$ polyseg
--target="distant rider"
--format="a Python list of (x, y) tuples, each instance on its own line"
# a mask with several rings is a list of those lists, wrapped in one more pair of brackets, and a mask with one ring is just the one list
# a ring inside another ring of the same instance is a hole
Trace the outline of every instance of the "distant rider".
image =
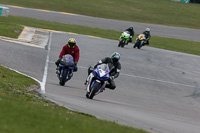
[(151, 36), (150, 33), (150, 28), (146, 28), (146, 30), (142, 33), (145, 35), (146, 41), (144, 44), (145, 45), (149, 45), (149, 41)]
[[(77, 72), (78, 69), (77, 64), (79, 60), (79, 48), (76, 44), (76, 40), (73, 38), (71, 38), (69, 39), (67, 44), (63, 46), (62, 51), (60, 53), (59, 58), (55, 63), (57, 66), (58, 68), (58, 64), (59, 66), (61, 60), (63, 56), (64, 55), (69, 54), (73, 57), (74, 61), (74, 70), (72, 71)], [(56, 69), (59, 70), (56, 72), (60, 72), (60, 70)]]
[(124, 31), (128, 31), (130, 34), (129, 42), (132, 42), (132, 38), (134, 37), (134, 27), (132, 26), (130, 27)]
[(121, 69), (121, 65), (119, 61), (120, 59), (120, 54), (116, 52), (115, 52), (110, 56), (112, 57), (106, 57), (100, 60), (94, 67), (94, 68), (89, 67), (88, 70), (88, 76), (92, 71), (93, 73), (93, 71), (98, 65), (106, 63), (104, 64), (108, 64), (110, 71), (110, 79), (108, 81), (109, 84), (106, 84), (106, 88), (108, 88), (114, 90), (116, 87), (114, 80), (114, 79), (118, 77)]

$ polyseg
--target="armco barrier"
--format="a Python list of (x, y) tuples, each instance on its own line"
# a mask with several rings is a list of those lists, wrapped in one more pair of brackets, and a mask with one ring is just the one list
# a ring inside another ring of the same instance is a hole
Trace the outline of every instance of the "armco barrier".
[(6, 16), (7, 17), (9, 12), (9, 8), (7, 7), (0, 7), (0, 16)]
[(182, 2), (186, 3), (190, 3), (190, 0), (179, 0)]
[(199, 3), (200, 5), (200, 0), (190, 0), (190, 3)]

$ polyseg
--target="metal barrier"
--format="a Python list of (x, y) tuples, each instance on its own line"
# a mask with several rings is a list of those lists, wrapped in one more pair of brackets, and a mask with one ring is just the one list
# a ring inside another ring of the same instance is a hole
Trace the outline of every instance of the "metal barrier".
[(7, 17), (9, 12), (9, 8), (7, 7), (0, 7), (0, 16), (6, 16)]
[(190, 3), (190, 0), (179, 0), (182, 2), (186, 3)]

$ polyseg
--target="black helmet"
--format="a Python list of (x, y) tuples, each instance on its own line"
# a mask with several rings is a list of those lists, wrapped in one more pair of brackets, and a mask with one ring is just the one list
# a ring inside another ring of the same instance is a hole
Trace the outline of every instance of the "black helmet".
[(120, 59), (120, 54), (116, 52), (114, 52), (111, 56), (111, 62), (114, 63), (118, 62)]
[(134, 27), (132, 26), (128, 29), (134, 30)]

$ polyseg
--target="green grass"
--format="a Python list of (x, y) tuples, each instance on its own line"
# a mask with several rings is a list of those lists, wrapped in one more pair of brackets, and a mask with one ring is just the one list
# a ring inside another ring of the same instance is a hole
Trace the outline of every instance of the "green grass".
[(150, 41), (150, 46), (153, 47), (174, 51), (185, 53), (197, 55), (200, 55), (200, 43), (198, 42), (190, 41), (175, 39), (167, 38), (152, 36), (151, 40)]
[(97, 119), (93, 116), (81, 113), (68, 110), (65, 108), (54, 104), (40, 97), (33, 92), (25, 89), (31, 85), (36, 85), (38, 87), (37, 82), (27, 77), (10, 70), (4, 67), (0, 66), (0, 126), (0, 132), (3, 133), (94, 133), (92, 132), (99, 133), (131, 133), (148, 133), (145, 131), (128, 127), (117, 124), (114, 122), (110, 122)]
[[(8, 22), (1, 22), (0, 20), (0, 36), (6, 36), (14, 38), (17, 38), (19, 34), (23, 29), (23, 27), (19, 25), (15, 25), (17, 24), (10, 22), (12, 23)], [(0, 18), (3, 19), (5, 18)]]
[[(116, 40), (119, 38), (120, 34), (120, 32), (118, 31), (101, 29), (75, 25), (52, 22), (34, 19), (21, 17), (14, 16), (10, 16), (6, 18), (0, 18), (0, 23), (6, 24), (9, 23), (14, 26), (15, 25), (23, 25), (41, 28), (55, 30), (61, 31), (70, 32), (81, 34), (91, 35), (99, 37), (111, 39)], [(181, 40), (177, 39), (166, 38), (162, 37), (152, 36), (151, 40), (150, 41), (150, 46), (153, 47), (165, 49), (175, 51), (187, 53), (191, 54), (200, 55), (200, 43), (198, 42)], [(12, 33), (4, 32), (5, 33), (4, 36), (10, 37), (8, 36)], [(4, 31), (4, 26), (0, 25), (0, 30)], [(135, 41), (136, 35), (134, 36), (133, 42)], [(1, 37), (1, 33), (0, 35)]]
[(20, 6), (41, 9), (45, 9), (49, 10), (69, 12), (73, 13), (105, 18), (110, 18), (119, 20), (123, 20), (137, 22), (157, 24), (184, 27), (192, 28), (196, 29), (200, 29), (200, 15), (199, 11), (200, 7), (200, 4), (187, 4), (179, 2), (174, 2), (170, 0), (83, 0), (33, 0), (1, 0), (1, 4), (7, 4)]
[[(47, 21), (35, 19), (28, 18), (15, 16), (10, 16), (9, 14), (9, 16), (5, 18), (6, 17), (2, 18), (0, 16), (0, 23), (3, 23), (5, 26), (7, 23), (11, 23), (14, 25), (23, 25), (35, 27), (46, 29), (48, 29), (62, 31), (77, 33), (82, 34), (91, 35), (101, 37), (105, 39), (109, 32), (109, 38), (112, 39), (118, 39), (119, 37), (120, 32), (118, 31), (108, 30), (96, 28), (92, 28), (84, 26), (74, 25), (69, 24), (65, 24), (54, 22)], [(4, 26), (2, 25), (0, 25), (0, 29), (4, 30)], [(9, 37), (9, 34), (5, 35), (5, 36)], [(12, 30), (11, 32), (13, 32)], [(6, 31), (5, 33), (7, 33)]]

